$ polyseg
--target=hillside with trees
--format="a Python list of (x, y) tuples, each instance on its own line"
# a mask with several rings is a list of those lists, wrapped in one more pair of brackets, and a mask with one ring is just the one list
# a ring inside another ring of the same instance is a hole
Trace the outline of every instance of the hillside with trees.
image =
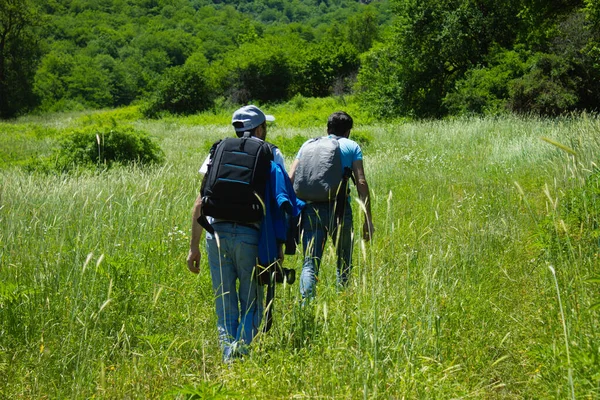
[(163, 111), (191, 113), (207, 109), (218, 99), (236, 103), (250, 101), (267, 102), (285, 100), (299, 94), (303, 96), (327, 96), (338, 90), (348, 92), (359, 67), (359, 55), (369, 49), (389, 17), (387, 0), (365, 4), (352, 0), (302, 2), (285, 0), (254, 2), (167, 0), (52, 0), (2, 0), (1, 19), (1, 91), (0, 116), (9, 117), (32, 110), (47, 111), (116, 107), (142, 100), (148, 116)]
[(297, 96), (312, 97), (351, 94), (374, 115), (382, 118), (397, 117), (436, 118), (448, 115), (522, 113), (553, 116), (580, 110), (596, 111), (600, 97), (600, 9), (599, 0), (512, 0), (500, 3), (488, 0), (361, 0), (266, 0), (262, 1), (202, 0), (2, 0), (0, 11), (0, 117), (9, 118), (32, 111), (39, 112), (117, 107), (137, 103), (146, 116), (153, 117), (163, 113), (190, 114), (227, 104), (283, 102)]

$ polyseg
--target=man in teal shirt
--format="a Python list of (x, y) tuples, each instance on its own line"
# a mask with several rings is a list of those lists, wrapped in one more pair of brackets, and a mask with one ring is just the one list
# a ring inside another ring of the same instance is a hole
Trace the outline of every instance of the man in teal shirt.
[[(302, 211), (301, 220), (301, 235), (303, 247), (304, 259), (300, 280), (300, 289), (303, 299), (314, 297), (316, 283), (319, 272), (321, 260), (328, 235), (338, 241), (336, 248), (337, 262), (337, 283), (342, 287), (347, 285), (352, 266), (352, 237), (353, 225), (351, 204), (347, 205), (341, 218), (336, 218), (334, 201), (327, 202), (308, 202)], [(369, 241), (374, 231), (372, 220), (369, 187), (365, 176), (362, 152), (359, 144), (349, 138), (353, 123), (352, 119), (346, 112), (335, 112), (328, 118), (327, 127), (328, 136), (333, 136), (338, 140), (341, 154), (342, 166), (352, 169), (356, 182), (357, 191), (361, 201), (365, 206), (366, 213), (363, 228), (363, 239)], [(301, 147), (290, 169), (290, 177), (293, 182), (303, 148)]]

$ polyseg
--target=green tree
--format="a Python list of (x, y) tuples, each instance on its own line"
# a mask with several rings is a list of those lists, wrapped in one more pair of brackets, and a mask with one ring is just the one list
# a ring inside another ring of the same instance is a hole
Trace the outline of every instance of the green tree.
[(65, 97), (67, 93), (68, 87), (67, 79), (70, 75), (75, 63), (73, 56), (67, 52), (57, 50), (52, 51), (42, 58), (41, 62), (34, 79), (34, 90), (41, 100), (41, 108), (44, 110), (49, 110), (53, 108), (54, 104)]
[(113, 100), (110, 89), (111, 84), (107, 71), (100, 64), (97, 59), (81, 55), (78, 55), (75, 59), (75, 63), (70, 76), (66, 79), (68, 86), (66, 96), (77, 101), (85, 106), (93, 108), (101, 108), (113, 106)]
[(407, 89), (404, 70), (405, 66), (402, 62), (402, 58), (398, 55), (398, 48), (390, 43), (376, 45), (368, 52), (361, 56), (361, 66), (355, 87), (360, 103), (373, 114), (385, 118), (412, 115), (411, 104), (405, 100), (409, 93)]
[[(381, 115), (392, 114), (413, 115), (419, 117), (438, 117), (447, 113), (442, 100), (453, 88), (456, 81), (462, 78), (467, 71), (485, 63), (485, 58), (492, 45), (511, 47), (515, 37), (522, 29), (520, 21), (516, 16), (519, 10), (519, 0), (510, 0), (503, 2), (488, 0), (409, 0), (396, 3), (397, 18), (393, 33), (386, 41), (384, 46), (365, 59), (368, 65), (359, 79), (359, 90), (364, 91), (362, 98), (368, 101), (375, 112)], [(393, 88), (389, 90), (378, 86), (388, 81), (393, 77)], [(392, 99), (381, 98), (385, 92), (398, 98)], [(376, 64), (384, 64), (388, 70), (379, 70)]]
[(289, 38), (282, 38), (268, 37), (254, 42), (242, 44), (239, 49), (228, 53), (222, 63), (213, 64), (213, 71), (219, 82), (222, 90), (235, 103), (246, 103), (253, 100), (264, 102), (280, 101), (289, 98), (293, 75), (291, 60), (293, 53), (293, 48)]
[(379, 25), (377, 20), (377, 16), (371, 8), (367, 8), (362, 12), (351, 17), (348, 21), (348, 29), (347, 40), (356, 48), (359, 53), (363, 53), (370, 49), (374, 41), (377, 39), (378, 35)]
[(183, 66), (177, 66), (167, 69), (159, 81), (156, 89), (143, 109), (143, 113), (149, 117), (154, 117), (164, 111), (176, 114), (190, 114), (208, 109), (212, 106), (215, 96), (215, 92), (207, 73), (208, 65), (206, 58), (200, 53), (194, 53), (186, 62)]
[(527, 73), (510, 83), (510, 106), (513, 111), (520, 113), (532, 113), (555, 116), (576, 109), (578, 101), (577, 90), (579, 77), (572, 72), (573, 64), (568, 60), (558, 55), (552, 54), (537, 53), (528, 60)]
[(359, 60), (356, 48), (347, 42), (341, 41), (336, 42), (322, 41), (321, 42), (304, 46), (304, 50), (298, 52), (294, 60), (294, 94), (298, 93), (307, 97), (322, 97), (331, 95), (334, 91), (334, 86), (338, 83), (350, 79), (357, 73), (359, 65)]
[[(554, 20), (552, 29), (545, 33), (544, 52), (535, 52), (522, 45), (515, 46), (513, 50), (500, 49), (493, 51), (486, 61), (486, 65), (469, 70), (462, 79), (457, 81), (453, 91), (447, 94), (443, 104), (454, 114), (477, 113), (495, 113), (507, 109), (520, 113), (533, 113), (547, 115), (555, 115), (575, 110), (595, 110), (600, 99), (600, 77), (596, 68), (597, 58), (593, 58), (593, 31), (583, 12), (575, 8), (571, 13), (567, 13)], [(537, 48), (539, 44), (537, 36), (529, 48)]]
[[(122, 97), (130, 98), (132, 89), (124, 76), (124, 72), (120, 70), (112, 58), (106, 55), (101, 55), (94, 58), (81, 54), (73, 55), (60, 51), (52, 51), (43, 58), (35, 77), (34, 90), (41, 100), (41, 109), (46, 110), (58, 110), (62, 108), (71, 108), (90, 107), (94, 108), (115, 106), (126, 103)], [(114, 95), (119, 96), (116, 101)]]
[(447, 94), (443, 101), (450, 113), (456, 115), (483, 114), (499, 114), (508, 111), (509, 89), (514, 80), (520, 78), (527, 69), (526, 61), (530, 54), (521, 46), (513, 51), (499, 48), (492, 52), (488, 66), (470, 69), (462, 79), (457, 81), (454, 90)]
[(35, 28), (40, 22), (40, 17), (34, 4), (29, 0), (0, 0), (0, 118), (11, 117), (23, 110), (32, 107), (36, 101), (32, 91), (33, 78), (39, 55), (39, 50)]

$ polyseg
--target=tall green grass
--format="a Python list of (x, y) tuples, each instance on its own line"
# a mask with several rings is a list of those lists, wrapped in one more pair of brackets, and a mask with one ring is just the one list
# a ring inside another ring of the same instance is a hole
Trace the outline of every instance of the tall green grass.
[[(226, 124), (203, 125), (190, 119), (129, 120), (158, 140), (168, 159), (164, 166), (145, 168), (132, 167), (68, 175), (28, 174), (10, 166), (0, 170), (0, 397), (13, 398), (203, 398), (563, 398), (595, 398), (600, 397), (600, 324), (598, 304), (599, 253), (596, 218), (600, 206), (589, 183), (596, 172), (600, 123), (596, 117), (584, 116), (553, 120), (507, 118), (364, 125), (358, 119), (356, 132), (364, 139), (365, 167), (371, 189), (376, 232), (371, 244), (358, 241), (362, 217), (354, 202), (356, 236), (353, 277), (347, 290), (340, 292), (335, 287), (335, 256), (331, 244), (325, 252), (315, 303), (300, 309), (298, 285), (278, 286), (273, 330), (256, 338), (250, 356), (229, 366), (221, 364), (212, 294), (205, 254), (200, 276), (191, 275), (186, 268), (191, 207), (200, 185), (197, 171), (214, 139), (233, 134)], [(323, 134), (325, 119), (304, 127), (280, 123), (269, 128), (269, 138), (283, 148), (288, 164), (304, 138)], [(286, 265), (300, 272), (301, 256), (286, 257)], [(22, 121), (17, 123), (70, 126), (58, 116), (55, 122)], [(286, 109), (280, 109), (278, 121), (286, 121)], [(289, 120), (297, 118), (289, 107)]]

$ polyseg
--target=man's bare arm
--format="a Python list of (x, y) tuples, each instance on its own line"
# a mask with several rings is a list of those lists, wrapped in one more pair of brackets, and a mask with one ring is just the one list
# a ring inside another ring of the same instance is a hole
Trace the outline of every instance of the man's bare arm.
[(294, 183), (295, 173), (299, 161), (298, 159), (294, 159), (294, 160), (291, 167), (290, 166), (289, 176), (292, 183), (292, 184)]
[(365, 174), (363, 160), (357, 160), (353, 162), (352, 167), (356, 181), (356, 185), (359, 198), (364, 205), (365, 209), (365, 222), (363, 226), (363, 236), (364, 240), (369, 241), (374, 233), (374, 229), (372, 220), (370, 194), (369, 187)]

